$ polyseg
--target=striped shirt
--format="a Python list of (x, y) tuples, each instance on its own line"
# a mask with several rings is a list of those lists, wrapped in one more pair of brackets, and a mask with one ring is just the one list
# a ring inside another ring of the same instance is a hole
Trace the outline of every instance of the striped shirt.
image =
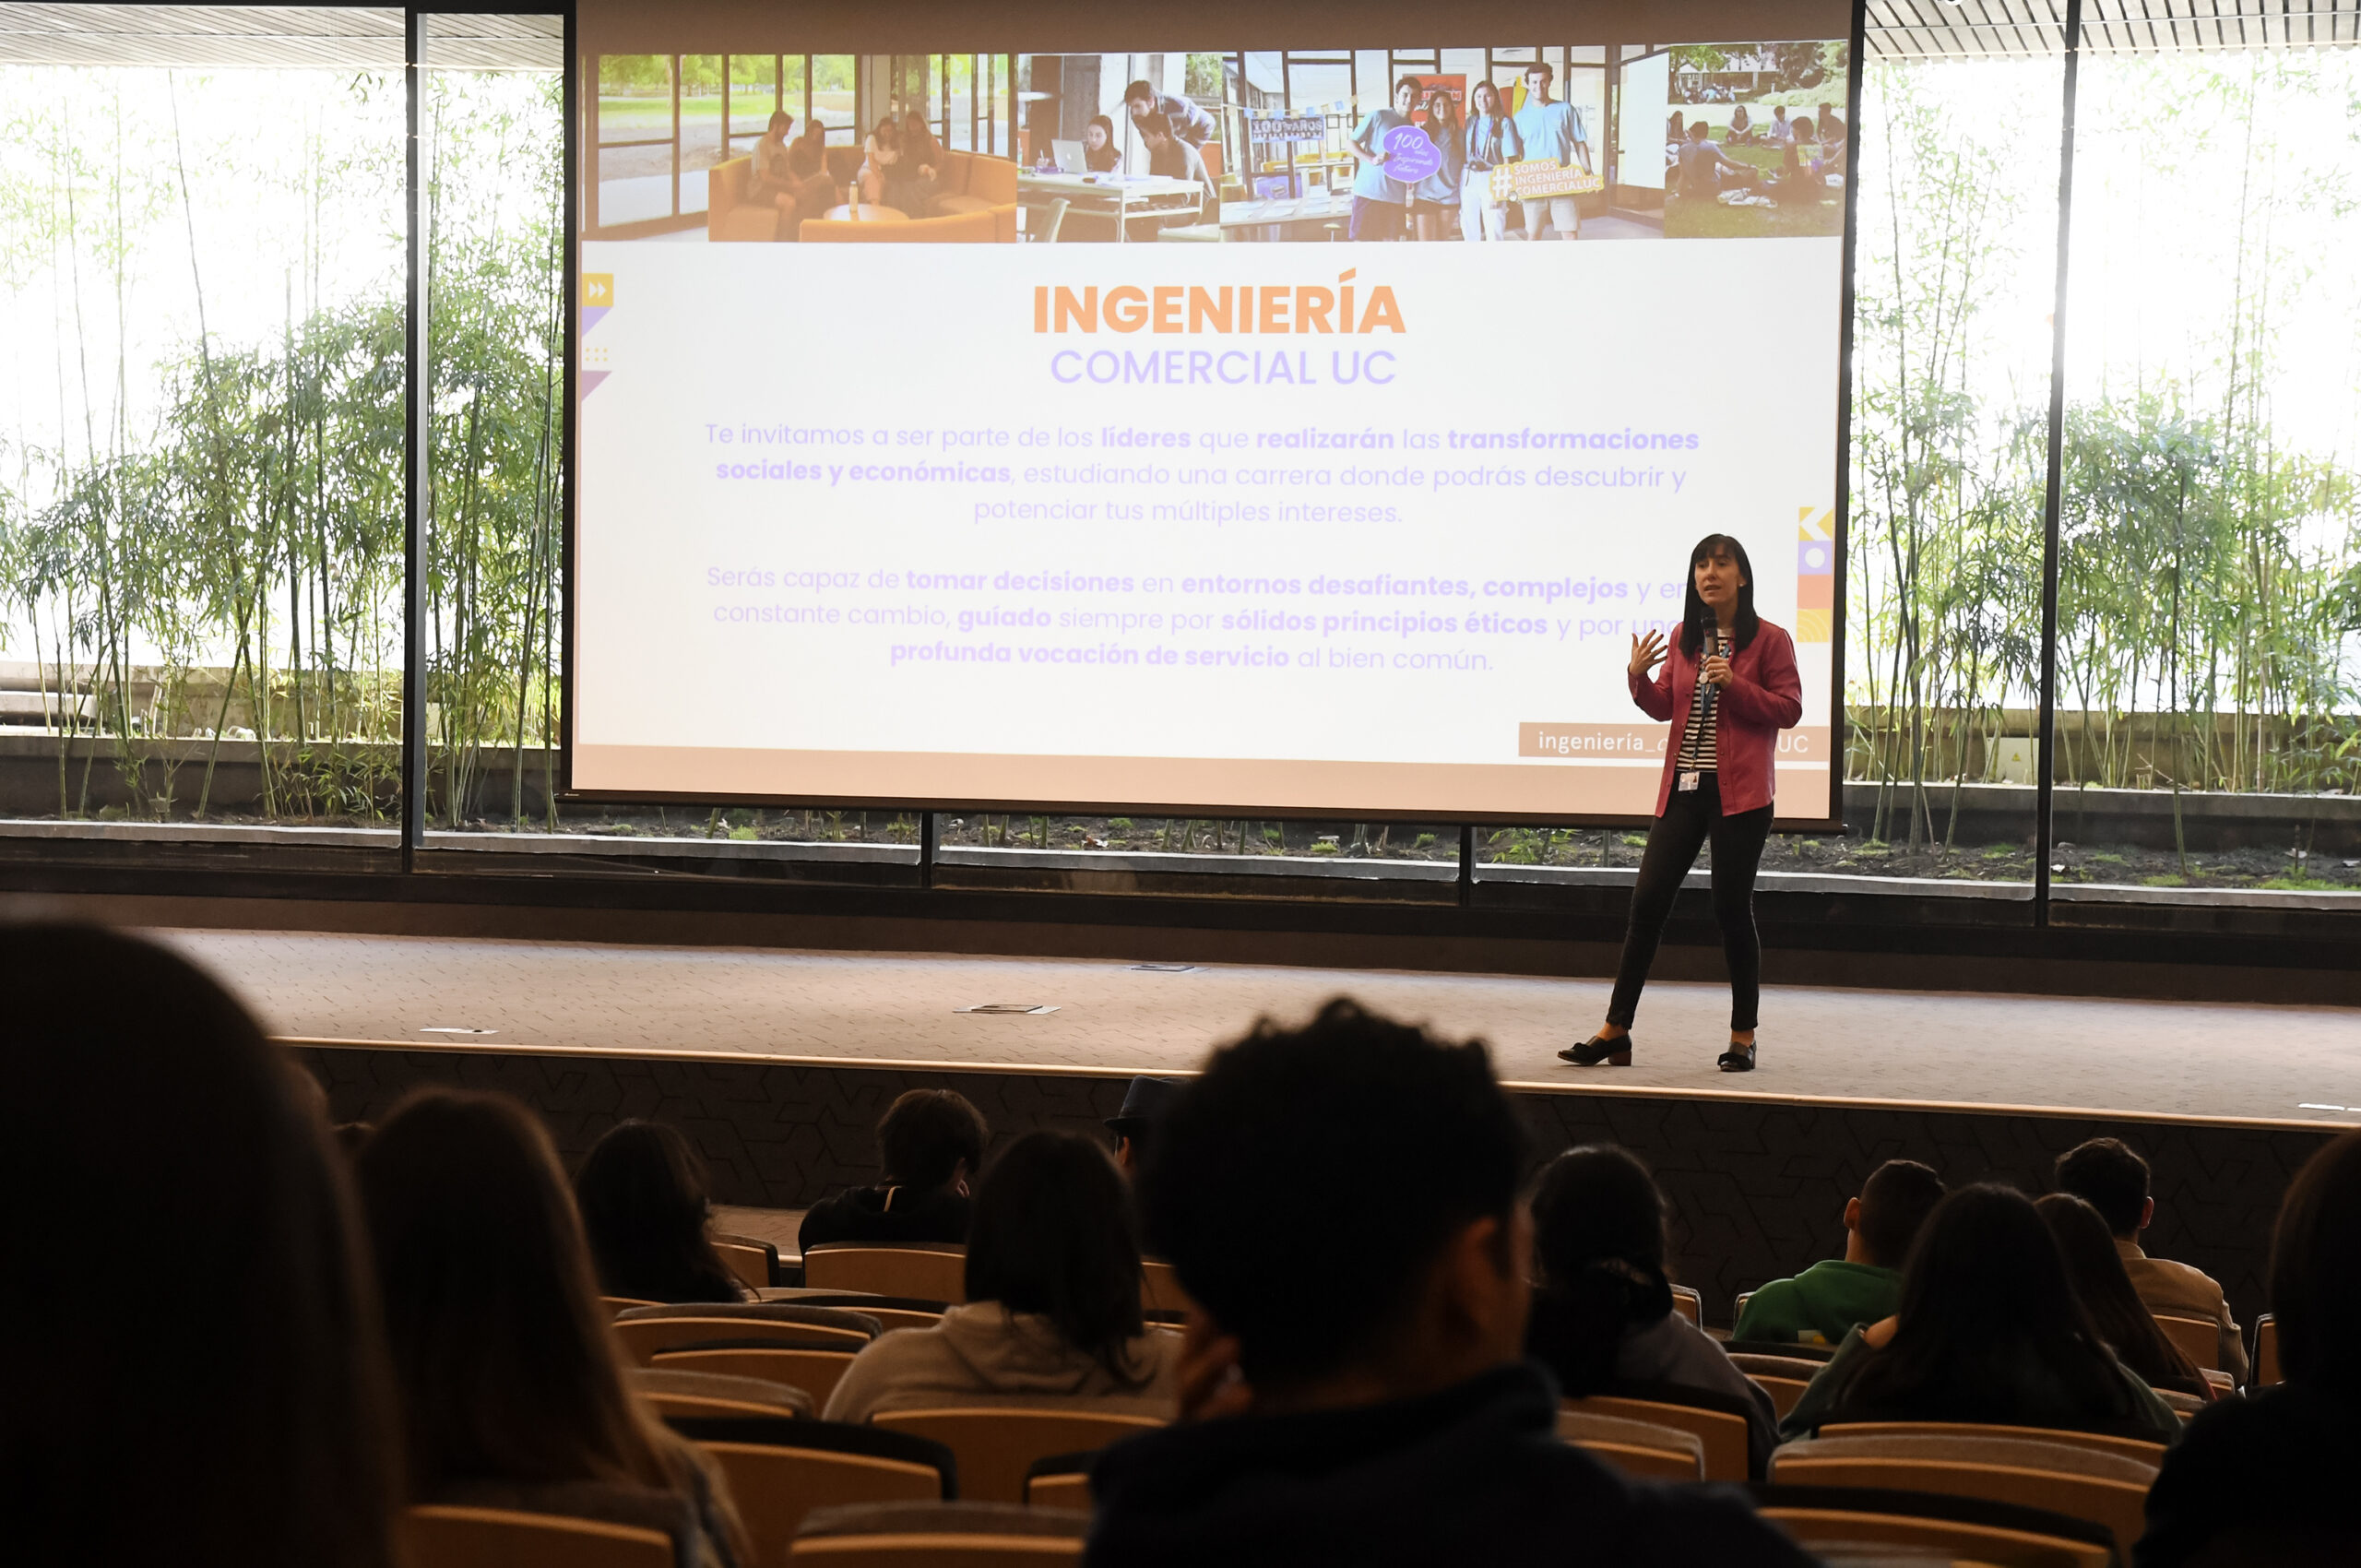
[[(1717, 687), (1705, 681), (1701, 672), (1676, 763), (1682, 771), (1717, 771)], [(1721, 647), (1718, 627), (1709, 627), (1703, 635), (1702, 659), (1714, 655)]]

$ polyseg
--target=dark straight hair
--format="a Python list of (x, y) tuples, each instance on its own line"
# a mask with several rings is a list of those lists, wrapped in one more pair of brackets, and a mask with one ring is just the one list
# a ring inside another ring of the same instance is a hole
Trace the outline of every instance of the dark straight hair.
[(1735, 649), (1742, 650), (1750, 645), (1760, 627), (1753, 599), (1754, 574), (1745, 546), (1732, 535), (1715, 533), (1707, 535), (1695, 545), (1690, 556), (1680, 646), (1683, 654), (1694, 659), (1699, 654), (1709, 612), (1695, 587), (1695, 567), (1717, 553), (1726, 552), (1737, 562), (1741, 576), (1734, 630)]
[(2032, 1202), (2012, 1188), (1977, 1183), (1952, 1191), (1926, 1220), (1904, 1268), (1895, 1334), (1884, 1348), (1866, 1357), (1839, 1396), (1835, 1420), (1944, 1420), (2068, 1427), (2120, 1421), (2135, 1417), (2130, 1393), (2070, 1280), (2059, 1246)]
[(1626, 1332), (1660, 1322), (1675, 1309), (1667, 1267), (1667, 1216), (1663, 1197), (1644, 1162), (1618, 1145), (1587, 1145), (1562, 1153), (1544, 1170), (1534, 1187), (1530, 1202), (1538, 1278), (1527, 1336), (1528, 1352), (1550, 1366), (1567, 1395), (1598, 1393), (1610, 1383)]
[(2352, 1327), (2361, 1310), (2361, 1132), (2348, 1132), (2318, 1150), (2297, 1173), (2285, 1196), (2274, 1229), (2270, 1265), (2270, 1298), (2278, 1326), (2282, 1363), (2289, 1382), (2322, 1390), (2346, 1402), (2361, 1401), (2361, 1344)]
[(2120, 1360), (2152, 1385), (2210, 1399), (2213, 1396), (2200, 1369), (2165, 1333), (2135, 1291), (2106, 1222), (2091, 1204), (2071, 1194), (2055, 1192), (2037, 1200), (2035, 1206), (2059, 1246), (2070, 1282), (2097, 1330)]
[(710, 1206), (707, 1170), (685, 1136), (669, 1125), (630, 1119), (607, 1131), (586, 1157), (575, 1178), (574, 1192), (599, 1283), (607, 1295), (668, 1303), (742, 1301), (745, 1295), (716, 1251), (707, 1231)]
[(1105, 1150), (1092, 1140), (1066, 1133), (1040, 1131), (1019, 1137), (996, 1158), (976, 1193), (964, 1273), (969, 1301), (997, 1301), (1009, 1312), (1038, 1314), (1049, 1319), (1071, 1345), (1094, 1358), (1121, 1382), (1135, 1381), (1125, 1366), (1127, 1343), (1145, 1332), (1142, 1305), (1142, 1261), (1131, 1190)]
[[(17, 1350), (0, 1408), (0, 1481), (13, 1562), (171, 1562), (195, 1568), (383, 1568), (396, 1560), (389, 1536), (399, 1488), (393, 1397), (356, 1209), (316, 1102), (320, 1093), (222, 987), (180, 956), (150, 942), (85, 927), (0, 925), (0, 1060), (9, 1077), (0, 1102), (0, 1236), (6, 1239), (0, 1334)], [(138, 1267), (166, 1289), (125, 1288), (121, 1253), (126, 1225), (136, 1225)]]

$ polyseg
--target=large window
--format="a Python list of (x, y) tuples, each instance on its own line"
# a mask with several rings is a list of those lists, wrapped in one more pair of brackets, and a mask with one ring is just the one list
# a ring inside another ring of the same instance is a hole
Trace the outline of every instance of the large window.
[[(298, 65), (207, 56), (203, 39), (160, 37), (127, 65), (78, 65), (78, 7), (53, 7), (1, 76), (13, 131), (0, 145), (0, 275), (17, 351), (0, 391), (0, 809), (21, 836), (272, 838), (385, 857), (401, 841), (405, 677), (425, 707), (424, 814), (433, 849), (536, 856), (552, 867), (884, 880), (1082, 886), (1078, 868), (1110, 867), (1146, 892), (1186, 873), (1265, 893), (1447, 899), (1454, 881), (1617, 883), (1639, 859), (1637, 826), (1212, 821), (561, 800), (566, 167), (558, 18), (436, 18), (423, 101), (429, 393), (417, 671), (406, 671), (403, 11), (279, 14)], [(2361, 889), (2361, 213), (2349, 172), (2361, 55), (2294, 19), (2089, 27), (2075, 62), (2070, 148), (2065, 41), (2056, 29), (1957, 26), (1874, 6), (1858, 127), (1841, 132), (1857, 212), (1845, 626), (1844, 832), (1774, 839), (1766, 873), (1951, 888), (2023, 909), (2043, 879), (2061, 909), (2239, 896), (2300, 901)], [(783, 110), (847, 148), (887, 108), (920, 112), (948, 148), (1031, 159), (1036, 59), (753, 54), (599, 56), (578, 103), (578, 217), (591, 231), (703, 234), (706, 184)], [(1189, 96), (1216, 113), (1228, 190), (1322, 190), (1340, 176), (1348, 107), (1399, 75), (1511, 84), (1545, 61), (1615, 167), (1596, 216), (1633, 226), (1662, 221), (1654, 126), (1623, 123), (1619, 94), (1661, 75), (1670, 103), (1705, 102), (1738, 76), (1826, 122), (1806, 60), (1633, 42), (1606, 47), (1205, 53), (1177, 66)], [(1730, 278), (1731, 362), (1700, 369), (1700, 397), (1776, 399), (1782, 371), (1741, 352), (1750, 296)], [(1252, 126), (1279, 113), (1330, 115), (1328, 139), (1261, 145)], [(2057, 292), (2060, 159), (2073, 157), (2067, 288)], [(2056, 659), (2044, 662), (2044, 588), (2056, 593)], [(2050, 382), (2061, 303), (2065, 379)]]

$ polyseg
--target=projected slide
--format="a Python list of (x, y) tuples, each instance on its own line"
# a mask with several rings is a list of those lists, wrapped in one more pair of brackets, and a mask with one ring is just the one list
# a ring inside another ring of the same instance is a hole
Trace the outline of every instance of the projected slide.
[[(1390, 49), (1382, 37), (1323, 52), (959, 55), (598, 56), (586, 114), (573, 675), (572, 779), (586, 791), (848, 801), (1166, 807), (1204, 814), (1637, 815), (1652, 811), (1665, 736), (1626, 693), (1631, 636), (1679, 624), (1689, 548), (1706, 532), (1735, 533), (1751, 552), (1757, 609), (1797, 637), (1807, 720), (1781, 742), (1778, 811), (1791, 821), (1830, 816), (1840, 320), (1850, 62), (1841, 41), (1699, 42), (1619, 57), (1580, 48)], [(727, 61), (707, 129), (687, 132), (695, 60)]]

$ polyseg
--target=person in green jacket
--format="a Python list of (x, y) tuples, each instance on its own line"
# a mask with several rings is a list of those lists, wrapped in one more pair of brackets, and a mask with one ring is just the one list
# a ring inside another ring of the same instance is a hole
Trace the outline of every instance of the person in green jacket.
[(1839, 1345), (1855, 1325), (1875, 1323), (1893, 1313), (1899, 1298), (1901, 1267), (1921, 1226), (1946, 1193), (1936, 1171), (1916, 1161), (1898, 1159), (1886, 1162), (1871, 1174), (1859, 1195), (1847, 1201), (1843, 1220), (1848, 1232), (1845, 1258), (1818, 1263), (1794, 1277), (1772, 1281), (1751, 1294), (1738, 1316), (1732, 1341)]

